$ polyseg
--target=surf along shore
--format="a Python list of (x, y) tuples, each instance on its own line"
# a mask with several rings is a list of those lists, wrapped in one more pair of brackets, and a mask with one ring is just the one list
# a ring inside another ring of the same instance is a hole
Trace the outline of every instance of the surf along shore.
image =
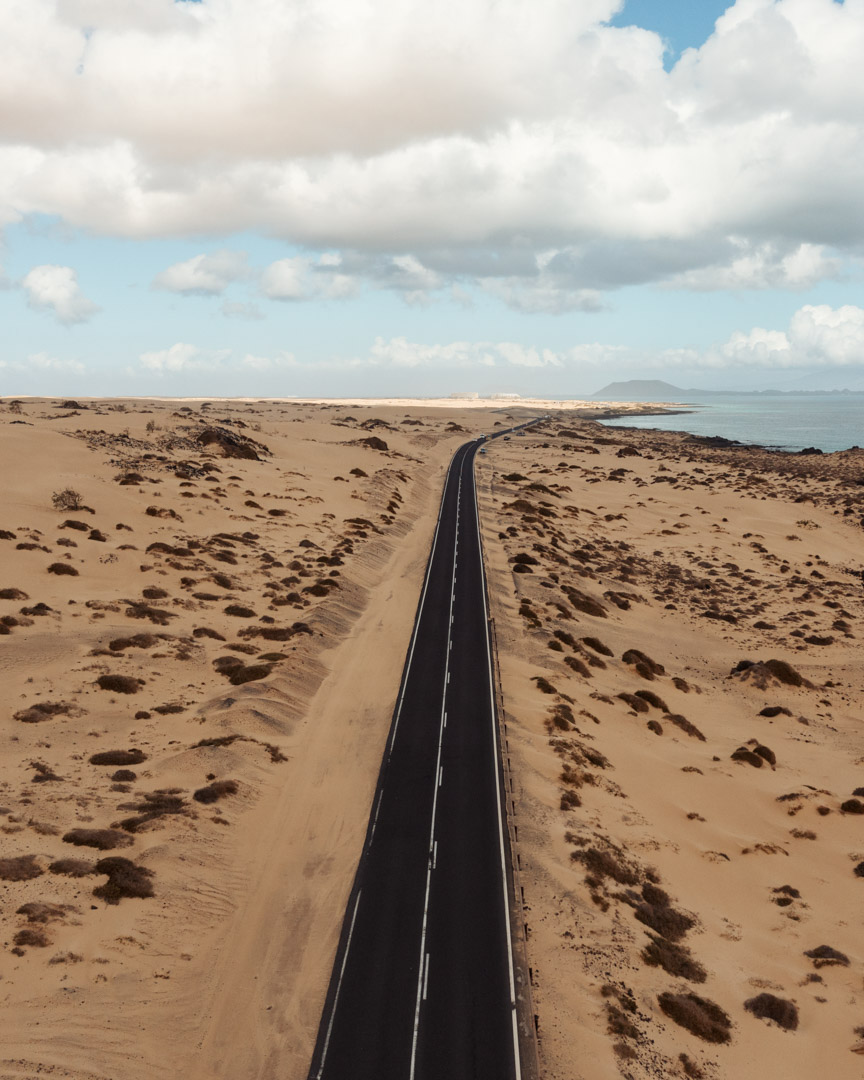
[(860, 622), (864, 453), (804, 457), (706, 446), (681, 435), (604, 429), (587, 418), (627, 409), (618, 404), (522, 402), (27, 400), (0, 408), (4, 508), (0, 528), (0, 666), (4, 679), (0, 827), (2, 1076), (51, 1071), (72, 1079), (305, 1077), (407, 645), (448, 460), (464, 439), (540, 412), (553, 414), (539, 432), (492, 444), (477, 470), (502, 675), (543, 1076), (748, 1076), (861, 1075), (862, 951), (858, 929), (864, 854), (860, 727), (862, 694), (855, 649)]

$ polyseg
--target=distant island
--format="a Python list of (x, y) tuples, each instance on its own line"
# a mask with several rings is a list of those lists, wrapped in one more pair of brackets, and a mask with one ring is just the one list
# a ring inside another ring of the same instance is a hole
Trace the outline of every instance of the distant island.
[(864, 394), (864, 391), (847, 389), (839, 390), (786, 390), (768, 389), (759, 391), (727, 390), (683, 389), (662, 380), (629, 380), (612, 382), (589, 397), (593, 399), (606, 401), (651, 402), (685, 402), (718, 395), (737, 394), (751, 396), (775, 395), (794, 396)]

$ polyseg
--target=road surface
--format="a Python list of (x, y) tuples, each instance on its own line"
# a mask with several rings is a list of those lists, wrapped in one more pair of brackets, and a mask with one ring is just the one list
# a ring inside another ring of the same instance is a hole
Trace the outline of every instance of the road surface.
[(364, 848), (347, 908), (309, 1075), (310, 1080), (521, 1080), (509, 908), (509, 853), (502, 797), (503, 788), (492, 680), (487, 606), (474, 481), (474, 457), (483, 442), (472, 442), (459, 447), (449, 469), (418, 611), (375, 795)]

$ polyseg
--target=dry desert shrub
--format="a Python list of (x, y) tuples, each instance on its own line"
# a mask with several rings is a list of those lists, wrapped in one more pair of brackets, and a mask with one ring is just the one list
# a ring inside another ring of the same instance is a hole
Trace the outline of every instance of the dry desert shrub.
[(731, 674), (741, 674), (748, 679), (752, 678), (757, 687), (767, 688), (770, 676), (785, 685), (794, 687), (811, 686), (809, 682), (801, 676), (799, 672), (787, 662), (775, 658), (760, 662), (756, 662), (744, 660), (739, 662), (733, 670)]
[(604, 656), (610, 657), (614, 656), (613, 651), (600, 640), (595, 637), (585, 637), (581, 639), (583, 644), (597, 653)]
[(204, 804), (211, 804), (226, 796), (236, 794), (239, 786), (235, 780), (222, 780), (213, 782), (208, 785), (197, 790), (193, 794), (193, 799), (198, 802)]
[(608, 877), (622, 885), (631, 886), (638, 884), (640, 879), (639, 875), (634, 867), (627, 862), (622, 852), (610, 849), (602, 851), (593, 847), (571, 853), (571, 859), (582, 863), (592, 877), (601, 879)]
[(728, 1043), (731, 1039), (731, 1020), (724, 1010), (713, 1002), (692, 993), (674, 993), (666, 992), (657, 997), (661, 1010), (672, 1020), (706, 1042), (719, 1044)]
[(147, 633), (141, 633), (128, 637), (112, 639), (109, 643), (109, 649), (113, 652), (118, 652), (130, 648), (135, 648), (148, 649), (158, 644), (161, 639), (155, 635)]
[(32, 783), (59, 782), (64, 778), (56, 774), (50, 766), (42, 762), (36, 761), (31, 761), (30, 765), (35, 770), (35, 774), (32, 778)]
[(662, 937), (651, 934), (649, 944), (643, 949), (642, 958), (647, 965), (661, 968), (669, 974), (692, 982), (701, 983), (705, 982), (707, 977), (705, 969), (692, 955), (689, 949), (685, 946), (673, 943)]
[(534, 681), (538, 689), (545, 694), (553, 694), (558, 693), (556, 689), (548, 680), (541, 676), (534, 676), (531, 681)]
[(62, 838), (63, 842), (79, 846), (93, 847), (99, 850), (110, 850), (115, 848), (128, 846), (133, 843), (132, 838), (124, 832), (114, 829), (90, 829), (79, 828), (68, 831)]
[(231, 604), (224, 608), (225, 613), (232, 616), (242, 618), (256, 618), (256, 612), (252, 609), (241, 605)]
[(680, 941), (695, 924), (695, 919), (675, 909), (670, 905), (668, 896), (664, 891), (649, 883), (642, 887), (643, 902), (636, 904), (634, 912), (636, 919), (667, 940), (674, 942)]
[(113, 750), (96, 753), (89, 758), (89, 763), (98, 766), (116, 766), (137, 765), (147, 760), (147, 755), (138, 748), (124, 750)]
[(142, 596), (146, 599), (151, 600), (155, 600), (167, 598), (169, 595), (168, 591), (158, 586), (147, 586), (142, 591)]
[(138, 693), (144, 684), (144, 680), (134, 678), (115, 674), (107, 674), (99, 677), (96, 682), (100, 689), (112, 692), (130, 695)]
[(59, 953), (50, 958), (48, 962), (50, 965), (54, 965), (66, 963), (75, 963), (82, 962), (84, 958), (79, 954), (71, 952)]
[(571, 707), (567, 704), (562, 702), (555, 705), (549, 712), (549, 716), (546, 722), (546, 727), (550, 732), (554, 729), (568, 731), (575, 727), (575, 718)]
[(38, 723), (52, 718), (59, 715), (68, 715), (72, 706), (63, 702), (40, 702), (14, 714), (13, 719), (25, 723)]
[(637, 649), (629, 649), (622, 656), (622, 660), (626, 663), (634, 666), (637, 672), (644, 678), (651, 680), (657, 676), (665, 674), (665, 667), (654, 661), (643, 652)]
[(822, 945), (811, 950), (805, 951), (804, 955), (813, 960), (814, 965), (817, 969), (826, 966), (849, 966), (850, 962), (848, 957), (838, 950), (826, 945)]
[(271, 665), (251, 665), (247, 666), (242, 664), (238, 667), (232, 668), (229, 675), (229, 682), (233, 685), (241, 685), (253, 681), (261, 680), (269, 676), (273, 670)]
[(635, 692), (635, 696), (647, 702), (649, 705), (662, 711), (668, 713), (668, 707), (664, 701), (657, 695), (650, 691), (644, 690), (639, 690)]
[(94, 867), (92, 863), (85, 860), (72, 858), (57, 859), (48, 866), (51, 873), (64, 875), (76, 878), (83, 877), (93, 873)]
[(703, 1080), (704, 1074), (701, 1068), (694, 1062), (690, 1059), (686, 1053), (681, 1053), (678, 1060), (680, 1062), (685, 1075), (690, 1080)]
[(52, 493), (52, 504), (54, 508), (59, 511), (73, 511), (80, 510), (83, 505), (82, 497), (80, 493), (75, 490), (70, 488)]
[(178, 617), (176, 613), (168, 611), (162, 608), (157, 608), (139, 601), (133, 601), (125, 610), (125, 615), (130, 618), (141, 619), (146, 619), (155, 625), (164, 626), (168, 625), (170, 619)]
[(182, 795), (180, 789), (163, 789), (152, 792), (144, 793), (141, 802), (122, 804), (120, 809), (135, 811), (137, 816), (125, 819), (113, 824), (129, 833), (135, 833), (143, 825), (168, 815), (184, 814), (188, 813), (188, 805)]
[(15, 857), (0, 858), (0, 880), (16, 882), (30, 880), (42, 875), (44, 871), (35, 861), (35, 855), (23, 855)]
[(567, 655), (564, 659), (564, 663), (575, 672), (585, 678), (592, 678), (590, 670), (583, 661), (576, 657)]
[(764, 759), (749, 748), (745, 746), (740, 746), (730, 756), (731, 760), (748, 764), (757, 768), (761, 768), (764, 763)]
[(698, 727), (681, 714), (667, 714), (666, 719), (688, 735), (697, 739), (702, 742), (706, 741), (705, 736)]
[(32, 947), (47, 947), (50, 943), (47, 935), (44, 930), (32, 927), (27, 927), (17, 932), (14, 937), (14, 944), (19, 947), (29, 946)]
[(120, 769), (111, 775), (110, 779), (115, 782), (120, 783), (129, 783), (134, 781), (137, 779), (137, 775), (134, 771), (127, 769)]
[(636, 713), (647, 713), (649, 710), (649, 705), (642, 698), (630, 693), (623, 692), (616, 695), (617, 698), (623, 701), (633, 709)]
[(99, 860), (94, 869), (95, 873), (108, 875), (108, 882), (93, 889), (93, 895), (112, 905), (118, 904), (122, 898), (148, 898), (154, 895), (151, 879), (154, 873), (150, 870), (137, 865), (124, 857), (114, 856)]
[(25, 601), (30, 598), (25, 592), (17, 588), (12, 587), (0, 589), (0, 599), (9, 600), (18, 600)]
[(841, 811), (848, 814), (864, 814), (864, 803), (858, 799), (853, 798), (843, 802), (840, 807)]
[(79, 576), (79, 571), (74, 567), (67, 563), (55, 562), (48, 566), (48, 572), (60, 576)]
[(796, 1030), (798, 1026), (798, 1010), (796, 1005), (791, 1001), (779, 998), (769, 993), (764, 993), (746, 1001), (744, 1005), (745, 1009), (756, 1017), (772, 1021), (785, 1030), (792, 1031)]
[(600, 618), (607, 618), (608, 614), (606, 609), (599, 601), (587, 594), (573, 587), (565, 587), (564, 590), (571, 604), (577, 611)]
[(15, 914), (24, 915), (30, 923), (47, 923), (51, 921), (64, 918), (68, 911), (75, 910), (69, 905), (62, 905), (39, 902), (28, 902), (18, 908)]

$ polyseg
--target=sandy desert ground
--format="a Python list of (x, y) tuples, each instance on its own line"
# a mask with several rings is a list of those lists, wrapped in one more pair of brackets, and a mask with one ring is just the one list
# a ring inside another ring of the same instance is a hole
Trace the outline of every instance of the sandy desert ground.
[(501, 667), (519, 858), (542, 1074), (549, 1080), (667, 1077), (859, 1079), (864, 1071), (864, 943), (860, 918), (864, 899), (864, 691), (860, 645), (864, 604), (864, 451), (796, 456), (718, 447), (675, 433), (626, 431), (559, 417), (539, 434), (492, 445), (479, 468), (481, 504)]
[[(528, 414), (525, 402), (56, 401), (0, 407), (3, 508), (0, 518), (0, 665), (5, 689), (0, 740), (0, 942), (0, 1078), (44, 1075), (79, 1080), (140, 1080), (185, 1074), (197, 1080), (305, 1077), (350, 882), (359, 854), (449, 456), (466, 437)], [(493, 444), (478, 469), (507, 724), (508, 752), (543, 1075), (551, 1080), (662, 1076), (860, 1077), (864, 1014), (860, 917), (864, 862), (860, 634), (864, 452), (809, 458), (707, 447), (679, 436), (604, 429), (581, 417), (603, 413), (598, 405), (557, 412), (540, 434)], [(67, 488), (81, 497), (55, 508), (52, 497)]]

